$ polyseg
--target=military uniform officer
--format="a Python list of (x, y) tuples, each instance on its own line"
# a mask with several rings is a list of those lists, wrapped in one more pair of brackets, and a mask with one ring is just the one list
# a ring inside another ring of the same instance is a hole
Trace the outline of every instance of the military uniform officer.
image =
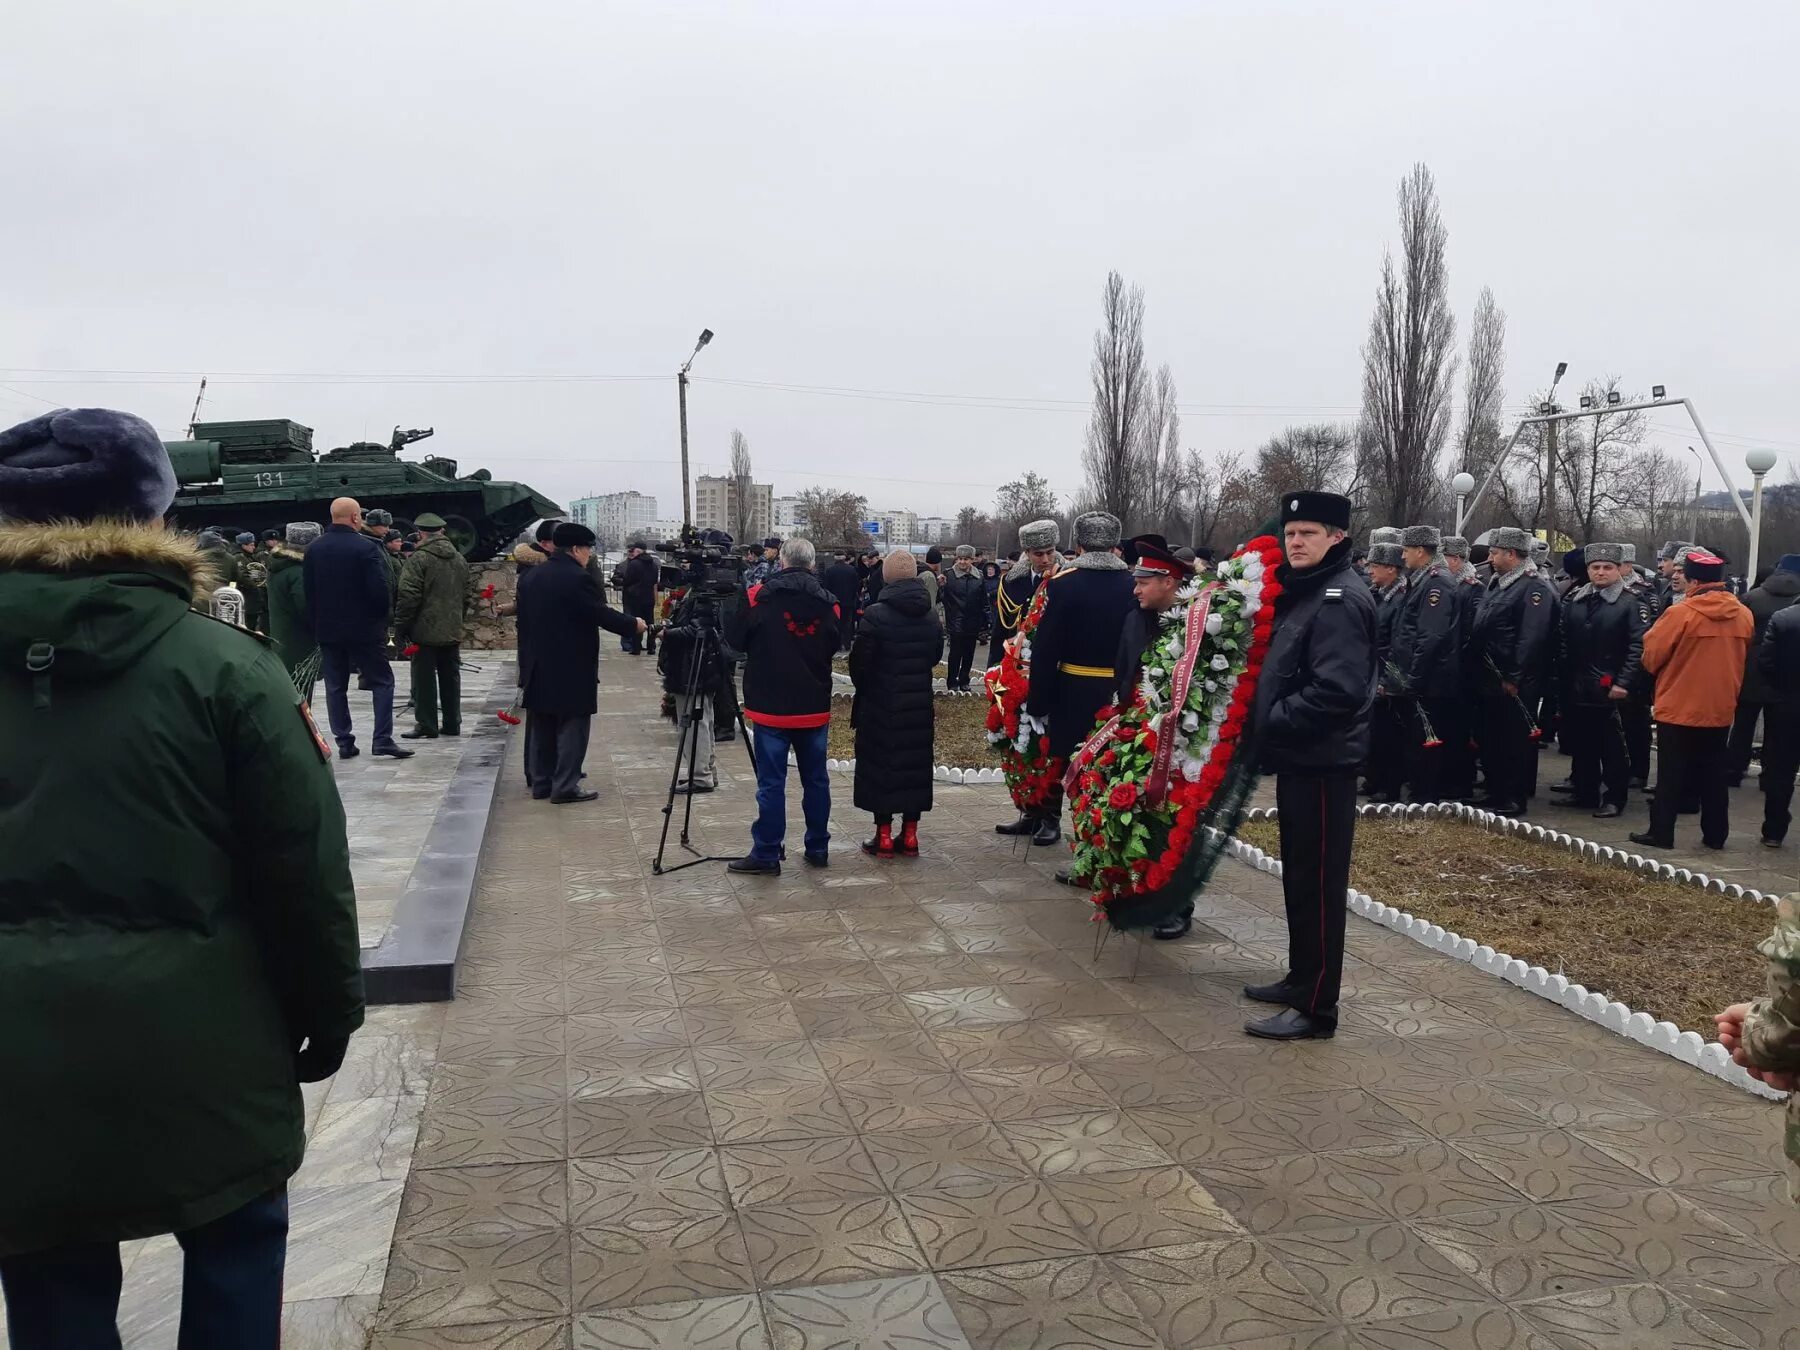
[(395, 613), (396, 640), (403, 649), (416, 643), (418, 649), (412, 656), (415, 726), (402, 738), (413, 739), (460, 735), (460, 647), (468, 604), (468, 563), (443, 532), (446, 523), (437, 514), (426, 512), (414, 520), (424, 538), (402, 571)]
[(1649, 602), (1630, 593), (1618, 570), (1623, 552), (1617, 544), (1595, 543), (1585, 546), (1589, 582), (1571, 592), (1562, 606), (1558, 660), (1565, 734), (1572, 758), (1569, 805), (1590, 807), (1600, 819), (1623, 815), (1630, 775), (1628, 750), (1618, 712), (1630, 695), (1640, 692), (1647, 679), (1642, 665), (1643, 638), (1652, 618)]
[(1389, 677), (1417, 702), (1420, 716), (1410, 738), (1413, 744), (1412, 793), (1416, 802), (1444, 801), (1453, 789), (1446, 747), (1462, 720), (1458, 704), (1462, 691), (1460, 586), (1440, 557), (1441, 533), (1435, 526), (1415, 525), (1403, 530), (1403, 554), (1408, 571), (1407, 594), (1397, 625)]
[(1356, 812), (1356, 769), (1368, 756), (1370, 720), (1377, 679), (1375, 601), (1351, 568), (1350, 499), (1337, 494), (1305, 491), (1283, 495), (1280, 514), (1287, 562), (1280, 568), (1273, 633), (1256, 691), (1255, 717), (1263, 769), (1275, 772), (1283, 885), (1290, 940), (1289, 968), (1282, 980), (1244, 989), (1251, 999), (1284, 1006), (1280, 1013), (1245, 1025), (1249, 1035), (1278, 1040), (1331, 1037), (1336, 1030), (1343, 959), (1348, 875)]
[(1482, 758), (1486, 768), (1487, 795), (1480, 805), (1501, 815), (1520, 815), (1535, 791), (1537, 746), (1532, 737), (1528, 712), (1541, 696), (1542, 675), (1555, 645), (1557, 600), (1549, 585), (1528, 566), (1530, 536), (1521, 529), (1506, 527), (1493, 531), (1487, 560), (1495, 572), (1476, 609), (1470, 641), (1471, 691), (1479, 691)]
[(1443, 535), (1440, 551), (1446, 568), (1457, 584), (1456, 594), (1460, 603), (1458, 620), (1463, 697), (1458, 699), (1450, 728), (1439, 729), (1445, 740), (1446, 770), (1445, 794), (1458, 801), (1473, 797), (1476, 764), (1475, 747), (1482, 704), (1472, 696), (1479, 685), (1474, 664), (1477, 659), (1470, 640), (1483, 585), (1469, 559), (1471, 546), (1467, 538), (1459, 535)]
[[(1119, 555), (1120, 522), (1105, 511), (1078, 516), (1073, 527), (1078, 556), (1049, 580), (1044, 610), (1032, 637), (1032, 659), (1026, 713), (1046, 727), (1050, 756), (1065, 761), (1092, 731), (1098, 711), (1112, 701), (1115, 674), (1114, 665), (1121, 629), (1137, 607), (1130, 568)], [(1046, 804), (1032, 841), (1041, 846), (1060, 840), (1061, 786)]]
[(1005, 572), (995, 598), (996, 622), (991, 641), (988, 667), (1000, 664), (1004, 645), (1015, 633), (1039, 587), (1054, 571), (1057, 563), (1058, 524), (1053, 520), (1039, 520), (1020, 527), (1018, 534), (1021, 558)]
[(1403, 795), (1409, 756), (1407, 739), (1417, 717), (1409, 697), (1388, 674), (1396, 630), (1406, 597), (1403, 551), (1399, 542), (1379, 542), (1370, 546), (1368, 557), (1369, 580), (1376, 609), (1376, 655), (1378, 675), (1377, 697), (1372, 712), (1369, 753), (1364, 784), (1371, 800), (1380, 803), (1399, 801)]

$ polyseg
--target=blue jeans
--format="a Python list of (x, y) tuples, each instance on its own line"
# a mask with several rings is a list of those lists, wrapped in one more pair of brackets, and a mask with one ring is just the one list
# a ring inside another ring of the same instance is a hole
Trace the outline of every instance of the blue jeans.
[[(284, 1189), (263, 1196), (210, 1223), (175, 1235), (185, 1254), (178, 1350), (276, 1350), (280, 1342), (283, 1282), (288, 1228), (288, 1201)], [(0, 1284), (4, 1285), (8, 1334), (14, 1350), (119, 1350), (121, 1343), (116, 1323), (123, 1279), (117, 1242), (101, 1242), (0, 1258)]]
[(829, 841), (830, 788), (826, 762), (828, 727), (786, 729), (753, 724), (754, 755), (758, 784), (757, 791), (758, 817), (752, 826), (752, 858), (761, 861), (778, 861), (785, 837), (787, 756), (792, 747), (800, 776), (805, 830), (804, 848), (807, 854), (825, 854)]

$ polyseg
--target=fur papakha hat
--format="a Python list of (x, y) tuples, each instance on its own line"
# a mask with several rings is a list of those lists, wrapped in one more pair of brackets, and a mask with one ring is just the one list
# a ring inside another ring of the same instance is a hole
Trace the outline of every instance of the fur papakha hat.
[(1623, 549), (1620, 544), (1608, 542), (1590, 542), (1583, 548), (1583, 556), (1586, 563), (1591, 564), (1597, 562), (1619, 564), (1624, 561)]
[(1105, 550), (1117, 547), (1121, 540), (1121, 523), (1117, 517), (1104, 511), (1094, 511), (1078, 516), (1073, 523), (1074, 544), (1078, 547), (1090, 550)]
[(1375, 546), (1381, 544), (1401, 544), (1403, 530), (1398, 527), (1384, 526), (1372, 529), (1369, 534), (1369, 545), (1371, 549)]
[(0, 432), (0, 519), (41, 522), (63, 519), (86, 521), (108, 516), (144, 522), (162, 518), (176, 497), (177, 483), (170, 457), (151, 424), (134, 415), (105, 409), (59, 409)]
[(1404, 566), (1404, 556), (1400, 543), (1380, 542), (1370, 546), (1367, 560), (1372, 565), (1382, 565), (1395, 568)]
[(1497, 527), (1490, 533), (1488, 549), (1504, 549), (1524, 555), (1531, 553), (1532, 536), (1519, 527)]
[(1059, 526), (1055, 520), (1044, 519), (1029, 523), (1020, 527), (1018, 533), (1019, 547), (1024, 551), (1056, 547), (1059, 536)]
[(1406, 526), (1402, 533), (1401, 543), (1406, 547), (1419, 547), (1434, 550), (1441, 549), (1443, 537), (1438, 527), (1427, 525)]
[(1470, 552), (1470, 543), (1468, 539), (1459, 535), (1446, 535), (1442, 537), (1441, 550), (1446, 556), (1453, 556), (1468, 559)]

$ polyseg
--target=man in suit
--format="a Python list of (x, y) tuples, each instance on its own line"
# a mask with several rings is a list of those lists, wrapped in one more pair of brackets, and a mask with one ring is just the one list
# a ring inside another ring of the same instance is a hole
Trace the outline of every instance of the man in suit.
[(330, 727), (343, 760), (358, 755), (348, 703), (348, 683), (352, 669), (361, 673), (373, 695), (375, 727), (372, 754), (402, 759), (414, 753), (398, 745), (393, 732), (394, 677), (386, 654), (387, 630), (391, 606), (390, 567), (381, 545), (364, 533), (362, 509), (356, 499), (345, 497), (332, 501), (330, 528), (307, 549), (302, 563), (307, 620), (318, 642)]

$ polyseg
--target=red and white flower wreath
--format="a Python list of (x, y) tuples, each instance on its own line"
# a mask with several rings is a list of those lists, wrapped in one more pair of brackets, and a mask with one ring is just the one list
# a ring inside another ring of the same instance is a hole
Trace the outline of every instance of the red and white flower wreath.
[(1048, 739), (1043, 724), (1024, 711), (1030, 682), (1031, 636), (1042, 617), (1047, 588), (1040, 583), (1013, 637), (1004, 644), (1001, 662), (985, 671), (984, 682), (991, 702), (985, 723), (989, 743), (999, 747), (1003, 774), (1016, 808), (1028, 812), (1044, 804), (1063, 775), (1063, 759), (1048, 755)]
[(1254, 701), (1257, 682), (1272, 633), (1282, 547), (1267, 535), (1254, 539), (1218, 567), (1214, 576), (1185, 584), (1145, 655), (1143, 676), (1130, 706), (1101, 710), (1099, 727), (1071, 760), (1066, 780), (1076, 841), (1073, 872), (1088, 879), (1094, 904), (1155, 891), (1169, 883), (1190, 847), (1199, 822), (1233, 766)]

